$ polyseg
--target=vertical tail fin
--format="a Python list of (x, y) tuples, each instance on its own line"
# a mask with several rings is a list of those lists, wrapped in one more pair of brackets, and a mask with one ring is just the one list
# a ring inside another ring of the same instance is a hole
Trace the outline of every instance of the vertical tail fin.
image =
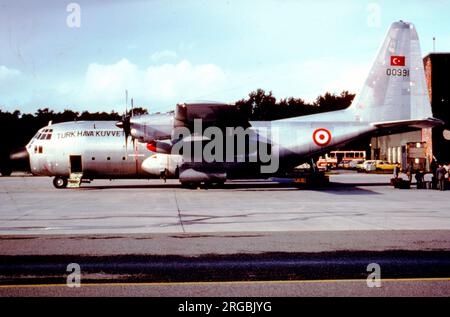
[(432, 117), (432, 115), (418, 35), (413, 24), (401, 21), (392, 24), (380, 49), (363, 88), (349, 108), (356, 121), (375, 123), (382, 123), (408, 121), (422, 121)]

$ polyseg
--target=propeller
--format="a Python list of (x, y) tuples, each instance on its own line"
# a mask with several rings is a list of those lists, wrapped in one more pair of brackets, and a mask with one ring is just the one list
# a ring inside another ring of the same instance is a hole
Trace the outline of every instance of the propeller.
[[(116, 126), (124, 131), (125, 139), (125, 145), (127, 149), (128, 138), (131, 134), (131, 118), (133, 115), (133, 110), (134, 112), (133, 105), (133, 98), (131, 98), (131, 110), (129, 114), (127, 109), (128, 101), (128, 92), (127, 90), (125, 91), (126, 95), (126, 100), (125, 113), (122, 115), (122, 119), (116, 123)], [(134, 143), (134, 137), (133, 139), (133, 145)]]
[(29, 155), (25, 147), (23, 147), (11, 152), (10, 155), (10, 159), (13, 160), (18, 160), (29, 159)]
[[(25, 147), (21, 147), (21, 148), (15, 150), (10, 153), (10, 157), (9, 158), (12, 165), (11, 166), (13, 169), (18, 170), (31, 171), (30, 162), (30, 157), (28, 152), (26, 148)], [(3, 170), (2, 174), (6, 175)]]
[(125, 114), (123, 115), (121, 120), (116, 123), (116, 126), (124, 131), (125, 137), (125, 143), (127, 146), (127, 142), (128, 138), (131, 134), (131, 124), (130, 119), (131, 121), (131, 115), (128, 115), (125, 111)]

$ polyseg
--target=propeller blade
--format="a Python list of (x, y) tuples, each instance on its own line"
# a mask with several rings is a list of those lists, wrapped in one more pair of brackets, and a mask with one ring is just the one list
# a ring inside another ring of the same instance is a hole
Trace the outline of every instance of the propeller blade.
[[(13, 170), (18, 170), (31, 171), (30, 161), (30, 157), (28, 152), (25, 147), (21, 148), (11, 152), (10, 154), (10, 158), (12, 165)], [(3, 170), (2, 172), (3, 176), (8, 174), (5, 174)]]
[(134, 100), (135, 99), (131, 98), (131, 112), (130, 117), (132, 117), (134, 113)]
[(117, 122), (116, 125), (116, 126), (124, 131), (125, 139), (125, 143), (127, 149), (128, 138), (131, 134), (131, 125), (130, 121), (131, 117), (128, 115), (124, 115), (122, 118), (122, 120)]
[[(125, 146), (127, 150), (128, 142), (128, 138), (131, 134), (131, 122), (130, 122), (133, 115), (134, 109), (134, 100), (135, 99), (131, 98), (131, 109), (129, 113), (128, 110), (128, 90), (125, 90), (126, 97), (126, 101), (125, 112), (123, 115), (121, 120), (116, 123), (116, 126), (124, 131), (125, 141)], [(134, 145), (134, 138), (132, 136), (133, 143), (133, 147)]]

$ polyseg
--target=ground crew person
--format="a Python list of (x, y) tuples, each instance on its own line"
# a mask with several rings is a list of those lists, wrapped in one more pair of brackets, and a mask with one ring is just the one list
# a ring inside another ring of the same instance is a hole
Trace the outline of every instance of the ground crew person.
[(447, 172), (445, 168), (444, 168), (442, 164), (440, 164), (436, 171), (436, 177), (438, 181), (438, 188), (442, 191), (446, 190), (445, 189), (445, 176)]
[(393, 172), (395, 180), (397, 180), (399, 176), (400, 169), (398, 164), (395, 164)]
[(411, 163), (410, 162), (407, 168), (407, 173), (409, 182), (413, 181), (412, 180), (413, 174), (413, 164)]
[(417, 189), (423, 189), (424, 187), (424, 173), (421, 171), (417, 170), (415, 176), (415, 177), (417, 184)]

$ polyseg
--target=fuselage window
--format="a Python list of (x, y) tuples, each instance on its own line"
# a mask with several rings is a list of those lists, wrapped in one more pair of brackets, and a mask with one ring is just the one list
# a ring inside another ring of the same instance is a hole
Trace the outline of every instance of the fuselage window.
[(93, 162), (95, 159), (95, 157), (92, 157)]
[(38, 148), (38, 153), (41, 154), (43, 153), (43, 148), (44, 147), (40, 146)]
[(108, 162), (111, 158), (109, 157), (107, 157)]
[(122, 160), (126, 160), (126, 157), (122, 157)]

